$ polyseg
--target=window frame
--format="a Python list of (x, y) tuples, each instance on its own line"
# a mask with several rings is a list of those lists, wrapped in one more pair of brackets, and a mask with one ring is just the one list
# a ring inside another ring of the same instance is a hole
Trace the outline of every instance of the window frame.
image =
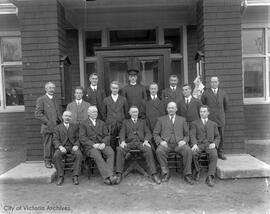
[[(245, 30), (252, 30), (261, 29), (263, 30), (264, 42), (265, 47), (264, 48), (264, 54), (256, 53), (258, 54), (244, 54), (243, 51), (243, 37), (242, 40), (242, 71), (243, 91), (243, 100), (244, 104), (250, 105), (251, 104), (270, 104), (270, 79), (269, 81), (270, 74), (270, 70), (269, 66), (270, 60), (270, 51), (268, 54), (268, 47), (270, 44), (270, 39), (268, 42), (268, 35), (270, 30), (270, 26), (262, 25), (264, 26), (245, 25), (243, 26), (242, 27), (242, 32)], [(264, 97), (245, 98), (245, 89), (244, 68), (244, 59), (248, 59), (249, 58), (261, 58), (265, 60), (265, 68), (263, 76), (264, 76), (263, 81), (264, 79)]]
[[(25, 107), (24, 105), (12, 106), (8, 106), (6, 105), (5, 86), (5, 82), (4, 71), (6, 67), (21, 67), (22, 69), (22, 58), (21, 61), (14, 61), (4, 62), (3, 59), (2, 52), (0, 49), (0, 84), (1, 82), (0, 89), (0, 103), (1, 101), (0, 109), (0, 113), (19, 112), (23, 112), (25, 111)], [(21, 38), (20, 32), (16, 32), (0, 32), (0, 39), (4, 37), (19, 37)]]

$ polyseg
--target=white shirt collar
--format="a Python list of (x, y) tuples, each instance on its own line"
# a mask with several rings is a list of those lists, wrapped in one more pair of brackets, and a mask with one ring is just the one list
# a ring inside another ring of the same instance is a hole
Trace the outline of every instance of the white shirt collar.
[(185, 100), (188, 100), (190, 103), (190, 101), (192, 97), (191, 94), (189, 97), (185, 97)]
[(111, 96), (114, 101), (115, 102), (116, 102), (118, 98), (118, 94), (114, 95), (115, 94), (111, 94)]
[(90, 85), (90, 86), (92, 89), (93, 91), (94, 89), (97, 90), (97, 86)]
[(48, 93), (45, 94), (51, 99), (53, 99), (53, 96), (48, 94)]
[(96, 118), (95, 120), (91, 118), (89, 118), (92, 122), (95, 126), (96, 124)]
[(211, 88), (214, 93), (216, 92), (214, 91), (218, 92), (218, 88), (213, 89), (215, 88)]
[(208, 118), (204, 119), (201, 119), (203, 123), (205, 121), (207, 124)]
[(157, 97), (157, 95), (151, 95), (152, 100), (153, 99), (156, 99)]
[(172, 116), (173, 117), (172, 120), (174, 124), (175, 118), (176, 115), (171, 116), (170, 114), (169, 117), (170, 121)]
[(81, 104), (82, 103), (82, 99), (78, 100), (76, 100), (76, 102), (77, 104)]
[(177, 86), (172, 87), (174, 86), (170, 86), (171, 90), (176, 90)]
[(130, 81), (130, 85), (135, 86), (136, 85), (136, 81), (135, 83), (131, 83)]

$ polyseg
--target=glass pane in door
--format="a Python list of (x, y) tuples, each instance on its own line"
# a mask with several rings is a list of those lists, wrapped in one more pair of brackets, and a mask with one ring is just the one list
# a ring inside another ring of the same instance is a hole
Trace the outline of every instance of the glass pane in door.
[(148, 87), (152, 82), (154, 82), (158, 83), (158, 78), (159, 60), (157, 59), (150, 60), (146, 59), (148, 60), (140, 60), (140, 78), (141, 84)]
[(105, 64), (105, 71), (104, 75), (105, 79), (105, 90), (107, 95), (111, 94), (110, 93), (110, 83), (113, 81), (118, 81), (120, 85), (120, 88), (128, 84), (127, 72), (128, 68), (128, 60), (120, 60), (122, 59), (117, 60), (113, 59), (115, 60), (107, 60)]

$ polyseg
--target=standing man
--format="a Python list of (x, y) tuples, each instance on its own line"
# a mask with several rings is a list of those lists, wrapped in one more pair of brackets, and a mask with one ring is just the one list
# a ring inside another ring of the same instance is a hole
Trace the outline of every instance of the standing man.
[(132, 118), (124, 121), (120, 132), (120, 144), (117, 148), (116, 171), (118, 174), (118, 178), (117, 183), (120, 183), (121, 181), (125, 160), (125, 155), (132, 149), (137, 149), (142, 151), (149, 169), (152, 178), (155, 183), (160, 184), (161, 182), (157, 175), (156, 167), (154, 158), (150, 143), (152, 136), (144, 120), (138, 119), (139, 112), (138, 107), (132, 106), (129, 111), (130, 117)]
[(64, 172), (62, 158), (67, 154), (71, 154), (74, 156), (73, 171), (73, 176), (72, 180), (75, 186), (79, 184), (79, 180), (78, 178), (81, 167), (82, 158), (82, 154), (80, 150), (79, 133), (79, 129), (77, 125), (71, 123), (72, 113), (69, 111), (65, 111), (62, 116), (63, 122), (63, 123), (55, 127), (54, 132), (53, 138), (53, 142), (55, 149), (54, 158), (54, 162), (58, 177), (57, 183), (55, 184), (60, 185), (62, 185), (64, 181)]
[(146, 119), (147, 124), (152, 134), (158, 118), (165, 115), (166, 113), (164, 104), (159, 98), (157, 95), (158, 90), (158, 86), (157, 83), (151, 83), (149, 87), (150, 95), (149, 99), (143, 102), (142, 105), (142, 117)]
[(103, 100), (106, 96), (104, 90), (98, 86), (98, 77), (97, 73), (92, 73), (89, 78), (90, 84), (90, 86), (86, 89), (85, 94), (83, 99), (87, 102), (90, 103), (91, 106), (96, 106), (98, 110), (98, 113), (99, 119), (102, 119), (102, 115), (101, 112)]
[(218, 158), (223, 159), (221, 160), (226, 160), (226, 158), (223, 153), (224, 136), (225, 120), (225, 112), (227, 112), (229, 104), (229, 100), (227, 95), (225, 91), (219, 88), (219, 81), (218, 77), (214, 76), (210, 78), (210, 83), (211, 87), (210, 89), (206, 89), (202, 95), (201, 100), (203, 104), (208, 106), (210, 112), (209, 119), (217, 123), (220, 136), (220, 143), (217, 150), (218, 150)]
[(176, 116), (177, 106), (175, 102), (170, 102), (167, 106), (168, 115), (163, 116), (159, 118), (156, 125), (153, 133), (155, 141), (158, 147), (156, 151), (157, 158), (161, 167), (161, 176), (162, 182), (167, 182), (170, 177), (167, 160), (169, 151), (174, 151), (182, 155), (183, 159), (184, 171), (184, 180), (188, 183), (192, 185), (195, 183), (190, 179), (191, 174), (192, 152), (188, 145), (189, 139), (189, 130), (185, 118), (177, 115)]
[(110, 83), (111, 95), (105, 98), (103, 102), (103, 117), (106, 122), (107, 126), (108, 125), (111, 137), (111, 146), (115, 152), (116, 150), (116, 146), (118, 145), (118, 141), (116, 137), (119, 135), (119, 132), (121, 128), (122, 123), (125, 118), (127, 118), (128, 110), (128, 104), (126, 98), (118, 94), (119, 90), (119, 85), (118, 81), (114, 81)]
[(86, 102), (82, 99), (83, 95), (83, 87), (79, 86), (75, 88), (75, 92), (74, 93), (75, 99), (73, 102), (69, 103), (66, 110), (67, 110), (71, 111), (72, 115), (71, 116), (71, 122), (75, 124), (80, 124), (80, 123), (88, 118), (88, 114), (87, 112), (90, 105), (88, 102)]
[(200, 108), (202, 104), (200, 100), (195, 98), (191, 95), (192, 91), (192, 89), (190, 85), (186, 84), (182, 87), (182, 92), (184, 96), (184, 100), (183, 98), (178, 104), (178, 114), (186, 119), (188, 126), (190, 129), (191, 122), (200, 118)]
[(168, 103), (171, 102), (179, 103), (183, 98), (182, 91), (180, 87), (178, 87), (179, 78), (175, 75), (170, 75), (169, 80), (169, 82), (170, 86), (162, 91), (162, 99), (165, 103), (166, 107)]
[(147, 96), (146, 91), (144, 86), (139, 83), (137, 83), (137, 80), (139, 71), (134, 69), (130, 70), (128, 70), (129, 85), (125, 86), (122, 90), (122, 95), (126, 98), (130, 109), (131, 106), (135, 106), (139, 107), (140, 106), (142, 101), (145, 100), (146, 100)]
[(84, 121), (80, 124), (79, 137), (80, 141), (83, 146), (86, 155), (94, 159), (98, 169), (99, 169), (100, 173), (104, 180), (104, 184), (111, 185), (116, 184), (117, 177), (113, 175), (114, 159), (114, 152), (110, 146), (110, 136), (108, 130), (103, 121), (97, 119), (98, 115), (98, 111), (96, 106), (90, 106), (88, 110), (88, 114), (89, 118)]
[(207, 177), (205, 182), (208, 186), (212, 187), (214, 186), (213, 179), (215, 174), (218, 156), (217, 158), (217, 149), (220, 139), (218, 128), (217, 124), (209, 119), (208, 118), (209, 113), (208, 106), (202, 106), (200, 109), (200, 115), (201, 119), (192, 122), (190, 134), (192, 151), (193, 153), (193, 158), (195, 169), (195, 180), (199, 181), (200, 175), (200, 168), (198, 158), (201, 152), (204, 151), (208, 154), (209, 160), (209, 164)]
[(56, 125), (61, 123), (61, 114), (59, 108), (59, 106), (54, 96), (55, 90), (55, 84), (51, 82), (46, 82), (45, 87), (46, 94), (38, 98), (36, 102), (35, 117), (36, 118), (40, 120), (42, 122), (41, 127), (42, 140), (44, 148), (44, 157), (45, 167), (48, 168), (52, 168), (52, 163), (53, 147), (52, 145), (53, 131)]

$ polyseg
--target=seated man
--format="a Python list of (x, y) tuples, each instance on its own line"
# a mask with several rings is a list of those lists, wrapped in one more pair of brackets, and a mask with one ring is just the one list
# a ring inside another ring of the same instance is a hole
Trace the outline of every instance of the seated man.
[[(80, 125), (79, 137), (84, 149), (85, 153), (88, 157), (92, 157), (94, 159), (98, 169), (99, 169), (100, 173), (104, 180), (104, 183), (108, 185), (116, 184), (117, 177), (113, 175), (114, 159), (114, 152), (110, 146), (110, 136), (108, 130), (103, 121), (97, 119), (98, 115), (98, 111), (96, 106), (90, 106), (88, 109), (88, 114), (89, 118), (83, 121)], [(103, 157), (104, 155), (106, 159), (106, 162)]]
[(192, 155), (192, 151), (188, 145), (189, 137), (189, 132), (187, 124), (185, 118), (180, 116), (176, 115), (177, 108), (177, 104), (174, 102), (169, 102), (167, 106), (168, 115), (163, 116), (159, 118), (154, 129), (153, 133), (155, 142), (158, 146), (156, 152), (157, 158), (159, 163), (161, 167), (161, 176), (162, 182), (167, 182), (170, 177), (168, 166), (167, 158), (170, 151), (174, 151), (182, 155), (183, 159), (184, 171), (184, 180), (188, 183), (192, 185), (194, 184), (190, 177), (191, 173)]
[(152, 178), (155, 183), (160, 184), (161, 182), (157, 176), (156, 167), (150, 143), (152, 137), (150, 132), (144, 120), (138, 119), (139, 111), (137, 106), (131, 106), (129, 112), (131, 119), (125, 120), (124, 121), (119, 135), (121, 144), (117, 148), (116, 171), (118, 174), (118, 178), (117, 183), (120, 183), (121, 181), (125, 159), (125, 155), (132, 149), (137, 149), (142, 151), (147, 163)]
[(199, 156), (202, 151), (206, 151), (209, 157), (209, 165), (208, 174), (206, 180), (206, 184), (211, 187), (215, 186), (214, 185), (213, 180), (215, 174), (218, 156), (217, 155), (217, 150), (220, 139), (218, 128), (216, 123), (208, 119), (209, 111), (208, 106), (203, 105), (200, 109), (200, 115), (201, 119), (193, 121), (191, 124), (190, 139), (191, 137), (191, 145), (193, 153), (193, 158), (195, 169), (195, 180), (199, 180), (200, 173), (200, 169), (198, 159)]
[(80, 145), (78, 133), (79, 132), (78, 127), (74, 124), (70, 123), (72, 114), (70, 111), (65, 111), (62, 116), (63, 122), (54, 128), (53, 139), (53, 144), (56, 150), (53, 157), (54, 161), (54, 164), (57, 171), (58, 179), (56, 184), (61, 186), (64, 181), (64, 173), (62, 160), (64, 155), (69, 154), (73, 154), (75, 159), (73, 165), (73, 183), (78, 186), (79, 182), (78, 177), (81, 166), (82, 158), (82, 154), (80, 150)]

